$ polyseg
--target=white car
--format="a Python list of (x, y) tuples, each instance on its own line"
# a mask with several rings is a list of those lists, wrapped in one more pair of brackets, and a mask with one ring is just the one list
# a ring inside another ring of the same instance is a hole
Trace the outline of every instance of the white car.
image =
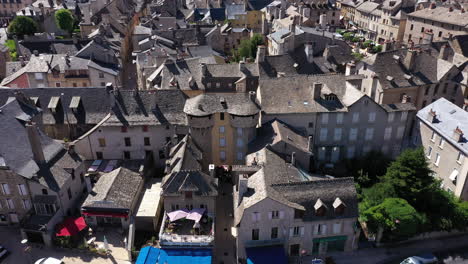
[(36, 261), (35, 264), (65, 264), (60, 260), (55, 258), (49, 257), (45, 258), (42, 258)]
[(402, 261), (400, 264), (428, 264), (437, 263), (438, 260), (437, 259), (434, 255), (430, 254), (423, 254), (421, 255), (409, 257)]

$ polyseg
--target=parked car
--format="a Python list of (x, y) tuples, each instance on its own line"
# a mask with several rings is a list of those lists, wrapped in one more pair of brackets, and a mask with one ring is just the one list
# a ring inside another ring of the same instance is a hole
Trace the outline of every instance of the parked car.
[(10, 252), (7, 249), (0, 245), (0, 260), (2, 260), (8, 256)]
[(36, 261), (35, 264), (65, 264), (60, 260), (55, 258), (49, 257), (45, 258), (42, 258)]
[(325, 263), (322, 259), (318, 259), (316, 258), (312, 260), (311, 264), (325, 264)]
[(409, 257), (402, 261), (400, 264), (426, 264), (437, 263), (438, 260), (437, 259), (433, 254), (427, 253), (429, 254), (424, 254), (416, 256)]

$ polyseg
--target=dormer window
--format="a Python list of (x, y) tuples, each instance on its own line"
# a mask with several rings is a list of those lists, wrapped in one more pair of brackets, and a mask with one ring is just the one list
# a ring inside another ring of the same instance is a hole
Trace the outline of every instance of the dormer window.
[(321, 200), (320, 198), (319, 198), (314, 206), (315, 211), (315, 215), (318, 216), (324, 216), (326, 213), (327, 209), (325, 205)]
[(79, 96), (73, 96), (71, 101), (69, 107), (74, 113), (76, 113), (78, 109), (81, 102), (81, 97)]
[(325, 95), (325, 100), (328, 101), (335, 101), (337, 100), (337, 96), (334, 94), (327, 94), (329, 95)]
[(334, 202), (333, 205), (335, 212), (335, 214), (340, 215), (342, 215), (343, 214), (346, 207), (346, 206), (342, 200), (338, 197), (337, 197)]
[(50, 101), (48, 105), (48, 107), (52, 113), (56, 113), (57, 112), (60, 101), (60, 97), (56, 96), (52, 96)]

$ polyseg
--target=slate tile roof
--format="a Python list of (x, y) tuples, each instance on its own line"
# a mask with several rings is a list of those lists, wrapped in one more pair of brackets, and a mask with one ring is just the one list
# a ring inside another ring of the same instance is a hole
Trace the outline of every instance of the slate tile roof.
[(138, 173), (123, 167), (120, 167), (110, 172), (102, 175), (101, 176), (95, 185), (92, 192), (88, 195), (81, 208), (85, 210), (93, 209), (106, 208), (125, 209), (132, 210), (132, 204), (139, 196), (138, 192), (143, 182), (143, 177)]
[(190, 134), (188, 134), (178, 143), (171, 149), (169, 159), (168, 159), (166, 172), (168, 173), (175, 172), (183, 170), (201, 170), (202, 166), (201, 162), (203, 157), (203, 154), (201, 150), (194, 141)]
[(252, 101), (248, 94), (242, 93), (234, 93), (232, 94), (201, 94), (192, 98), (188, 99), (184, 107), (184, 112), (189, 115), (198, 116), (206, 116), (215, 113), (224, 112), (229, 113), (234, 115), (245, 116), (254, 115), (260, 112), (260, 108), (256, 102)]
[[(449, 142), (458, 149), (468, 155), (468, 112), (460, 108), (443, 97), (419, 110), (417, 114), (418, 119), (420, 120), (439, 134), (445, 138), (445, 140)], [(456, 128), (460, 129), (464, 135), (460, 141), (455, 141), (453, 137)], [(434, 111), (436, 114), (436, 122), (430, 122), (427, 118), (430, 111)]]
[(192, 191), (195, 195), (202, 196), (218, 196), (217, 187), (218, 183), (216, 178), (213, 178), (207, 174), (203, 172), (196, 170), (182, 170), (180, 171), (174, 172), (166, 176), (162, 185), (163, 192), (162, 193), (163, 196), (175, 196), (182, 195), (186, 191)]
[(429, 8), (425, 8), (408, 14), (408, 16), (413, 17), (431, 20), (429, 21), (434, 21), (446, 23), (453, 25), (457, 25), (463, 27), (468, 27), (468, 19), (466, 19), (467, 14), (463, 13), (456, 9), (450, 12), (448, 7), (441, 6), (437, 6), (437, 7), (433, 9)]

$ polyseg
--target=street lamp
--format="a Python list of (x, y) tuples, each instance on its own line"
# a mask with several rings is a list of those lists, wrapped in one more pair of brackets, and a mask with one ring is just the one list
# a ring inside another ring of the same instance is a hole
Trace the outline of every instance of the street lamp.
[(21, 242), (21, 243), (24, 247), (23, 251), (24, 251), (27, 256), (28, 262), (28, 263), (32, 264), (31, 251), (31, 247), (32, 246), (28, 245), (28, 241), (27, 239), (23, 239)]

